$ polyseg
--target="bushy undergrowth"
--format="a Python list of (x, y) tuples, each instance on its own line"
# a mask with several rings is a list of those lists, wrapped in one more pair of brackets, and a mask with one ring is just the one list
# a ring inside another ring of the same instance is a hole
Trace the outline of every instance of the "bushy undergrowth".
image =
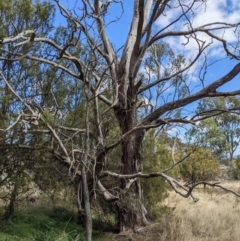
[[(17, 210), (11, 224), (6, 226), (2, 225), (0, 233), (0, 240), (3, 241), (81, 241), (85, 240), (85, 230), (77, 224), (76, 219), (76, 212), (67, 210), (66, 208), (58, 207), (53, 208), (49, 207), (39, 206), (41, 207), (33, 207), (29, 209), (23, 209)], [(96, 240), (101, 240), (100, 238), (98, 239), (98, 232), (93, 231), (93, 235)]]

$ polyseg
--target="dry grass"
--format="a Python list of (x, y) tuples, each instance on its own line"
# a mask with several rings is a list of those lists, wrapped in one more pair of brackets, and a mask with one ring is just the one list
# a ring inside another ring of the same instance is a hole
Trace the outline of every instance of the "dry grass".
[[(194, 192), (200, 199), (196, 204), (190, 199), (185, 199), (170, 191), (169, 199), (165, 200), (165, 205), (175, 208), (172, 213), (164, 215), (160, 223), (151, 225), (140, 230), (136, 233), (130, 233), (125, 236), (118, 236), (118, 238), (114, 237), (115, 240), (129, 240), (148, 241), (152, 240), (171, 241), (225, 241), (240, 240), (240, 199), (233, 195), (217, 188), (200, 188)], [(240, 182), (228, 182), (223, 184), (225, 186), (239, 192), (240, 190)]]

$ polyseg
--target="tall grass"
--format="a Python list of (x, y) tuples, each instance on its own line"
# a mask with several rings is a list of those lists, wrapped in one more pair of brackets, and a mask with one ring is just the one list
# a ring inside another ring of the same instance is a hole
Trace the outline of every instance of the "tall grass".
[[(219, 241), (217, 240), (225, 241), (240, 240), (240, 220), (239, 216), (240, 210), (240, 199), (231, 194), (225, 192), (215, 188), (209, 188), (205, 189), (201, 189), (197, 191), (197, 195), (200, 199), (196, 204), (190, 199), (183, 199), (172, 192), (168, 200), (168, 205), (176, 208), (171, 215), (166, 215), (162, 220), (161, 224), (159, 224), (160, 230), (161, 230), (159, 234), (160, 240), (189, 241)], [(239, 184), (235, 185), (235, 190), (239, 188)]]
[[(116, 240), (123, 240), (152, 241), (198, 241), (236, 241), (240, 240), (240, 198), (217, 188), (200, 188), (195, 191), (195, 195), (201, 199), (195, 204), (190, 198), (186, 199), (181, 197), (173, 192), (169, 192), (169, 197), (165, 200), (164, 205), (172, 208), (172, 211), (163, 214), (159, 223), (156, 223), (144, 228), (136, 229), (136, 232), (126, 234), (121, 236), (115, 237)], [(240, 182), (228, 182), (223, 185), (226, 186), (239, 192), (240, 192)]]

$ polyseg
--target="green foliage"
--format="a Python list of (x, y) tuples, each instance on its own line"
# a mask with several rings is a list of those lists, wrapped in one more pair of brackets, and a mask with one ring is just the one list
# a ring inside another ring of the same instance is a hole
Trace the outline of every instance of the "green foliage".
[(231, 162), (233, 159), (238, 146), (240, 143), (240, 120), (238, 110), (240, 103), (240, 96), (227, 96), (229, 97), (206, 98), (201, 101), (198, 106), (198, 113), (206, 112), (206, 117), (208, 114), (210, 118), (202, 121), (196, 126), (187, 132), (187, 136), (191, 143), (193, 142), (199, 146), (211, 149), (213, 154), (217, 156), (220, 161), (225, 162)]
[(196, 126), (195, 126), (189, 130), (186, 134), (188, 139), (190, 143), (194, 142), (195, 145), (205, 148), (208, 148), (212, 150), (212, 153), (220, 159), (223, 158), (223, 153), (227, 148), (227, 144), (226, 139), (224, 134), (219, 127), (213, 117), (208, 119), (204, 120)]
[(19, 0), (18, 3), (19, 14), (20, 13), (22, 13), (24, 19), (29, 20), (33, 17), (34, 12), (34, 8), (32, 4), (32, 1), (30, 0)]
[(25, 0), (11, 1), (7, 1), (1, 0), (0, 2), (0, 6), (1, 14), (4, 15), (5, 15), (5, 19), (7, 22), (10, 18), (12, 20), (14, 15), (17, 16), (21, 16), (22, 18), (23, 19), (28, 21), (29, 20), (33, 17), (34, 12), (34, 8), (31, 0)]
[(54, 124), (54, 117), (52, 113), (51, 114), (49, 110), (45, 110), (43, 114), (45, 120), (47, 124), (52, 125)]
[(193, 183), (199, 181), (206, 181), (211, 180), (217, 177), (220, 173), (219, 164), (218, 160), (214, 157), (208, 149), (202, 148), (197, 148), (180, 166), (180, 173), (183, 179), (189, 183)]
[[(166, 144), (164, 140), (166, 140), (166, 136), (162, 135), (156, 136), (155, 135), (154, 131), (149, 131), (146, 136), (143, 147), (144, 153), (144, 165), (143, 167), (144, 173), (149, 173), (158, 172), (169, 166), (171, 162), (171, 156)], [(165, 180), (161, 178), (153, 178), (149, 179), (143, 179), (143, 188), (145, 201), (149, 216), (151, 219), (156, 220), (160, 217), (161, 213), (163, 210), (161, 206), (159, 205), (162, 200), (167, 197), (167, 188)]]
[[(0, 0), (0, 10), (1, 14), (0, 15), (2, 22), (0, 29), (0, 39), (7, 36), (13, 36), (19, 33), (28, 29), (33, 29), (38, 36), (44, 33), (48, 33), (53, 23), (52, 19), (55, 14), (55, 10), (54, 5), (46, 1), (38, 1), (24, 0), (10, 1)], [(26, 49), (26, 45), (22, 47)]]
[(233, 175), (234, 179), (239, 180), (240, 180), (240, 155), (238, 155), (234, 161), (233, 168)]
[(37, 1), (36, 4), (35, 9), (36, 7), (36, 12), (38, 16), (38, 18), (42, 20), (43, 21), (48, 21), (49, 16), (53, 17), (55, 13), (56, 12), (52, 10), (54, 10), (54, 5), (51, 4), (45, 1), (43, 2)]

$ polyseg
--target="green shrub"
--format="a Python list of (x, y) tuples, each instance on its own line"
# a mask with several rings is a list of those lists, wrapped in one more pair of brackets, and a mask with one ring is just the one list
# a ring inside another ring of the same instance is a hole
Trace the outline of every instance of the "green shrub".
[(234, 179), (239, 180), (240, 180), (240, 154), (234, 161), (234, 162), (232, 166), (233, 175)]
[[(154, 131), (149, 131), (146, 136), (144, 143), (144, 160), (143, 169), (144, 173), (149, 173), (158, 172), (164, 169), (170, 165), (171, 161), (171, 155), (167, 146), (165, 142), (167, 137), (160, 135), (156, 137)], [(167, 186), (165, 180), (159, 177), (155, 178), (145, 179), (142, 180), (143, 185), (144, 199), (146, 207), (148, 211), (148, 218), (152, 220), (156, 221), (160, 218), (161, 214), (165, 212), (165, 209), (160, 203), (163, 199), (167, 197)]]
[(218, 177), (220, 173), (219, 162), (211, 153), (208, 149), (202, 148), (197, 148), (180, 166), (180, 173), (183, 179), (189, 183), (193, 183), (199, 181), (205, 181), (212, 180), (217, 177)]

